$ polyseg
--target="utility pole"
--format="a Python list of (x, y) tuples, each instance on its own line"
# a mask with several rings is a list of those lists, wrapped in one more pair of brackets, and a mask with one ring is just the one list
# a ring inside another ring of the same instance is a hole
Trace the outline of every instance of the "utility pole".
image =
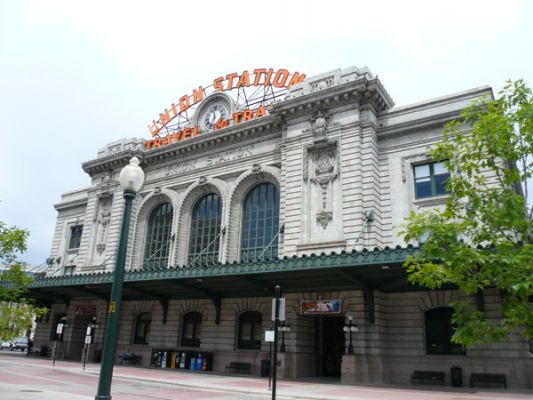
[(278, 330), (280, 319), (279, 320), (280, 309), (280, 305), (281, 289), (279, 285), (276, 285), (275, 288), (274, 325), (274, 345), (272, 373), (272, 400), (276, 400), (276, 392), (277, 370), (277, 364), (278, 342)]

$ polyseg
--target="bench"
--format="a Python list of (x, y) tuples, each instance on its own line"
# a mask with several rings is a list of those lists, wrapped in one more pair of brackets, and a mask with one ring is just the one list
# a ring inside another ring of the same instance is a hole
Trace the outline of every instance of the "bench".
[(128, 358), (127, 359), (123, 359), (123, 355), (120, 355), (118, 356), (119, 360), (119, 364), (124, 365), (136, 365), (140, 364), (141, 360), (141, 356), (139, 355), (134, 354), (130, 354)]
[(31, 356), (35, 356), (48, 357), (50, 354), (50, 349), (48, 346), (44, 345), (42, 346), (36, 347), (32, 347), (31, 350), (28, 351), (28, 355)]
[(225, 369), (225, 373), (227, 374), (229, 370), (241, 371), (246, 372), (249, 374), (251, 373), (251, 365), (250, 363), (242, 362), (231, 362), (228, 364), (226, 364)]
[(471, 373), (470, 378), (470, 386), (473, 387), (475, 383), (482, 383), (480, 384), (488, 383), (492, 384), (503, 385), (507, 390), (506, 375), (504, 374), (478, 373)]
[(435, 382), (440, 382), (444, 386), (444, 379), (445, 373), (437, 371), (418, 371), (414, 370), (411, 375), (411, 384), (415, 385), (416, 381), (430, 382), (434, 383)]

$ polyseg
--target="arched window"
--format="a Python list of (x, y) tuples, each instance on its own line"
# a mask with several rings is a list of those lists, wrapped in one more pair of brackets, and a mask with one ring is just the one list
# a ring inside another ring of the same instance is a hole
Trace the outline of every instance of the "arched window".
[(277, 187), (270, 183), (262, 183), (255, 186), (247, 195), (244, 201), (243, 208), (243, 221), (241, 243), (241, 261), (247, 262), (266, 259), (272, 259), (277, 256), (278, 252), (279, 212), (279, 193)]
[(448, 307), (442, 307), (430, 310), (425, 313), (426, 346), (427, 354), (433, 354), (440, 355), (444, 354), (449, 355), (465, 355), (465, 350), (463, 346), (458, 344), (452, 343), (451, 340), (453, 333), (452, 319), (453, 309)]
[(260, 350), (261, 346), (262, 328), (261, 329), (262, 321), (262, 313), (251, 311), (243, 312), (239, 317), (238, 346), (241, 349), (249, 349)]
[(182, 340), (181, 345), (184, 346), (199, 347), (200, 345), (201, 334), (202, 314), (197, 312), (189, 312), (183, 317), (183, 321)]
[(159, 205), (154, 209), (150, 215), (147, 228), (146, 240), (144, 256), (143, 267), (163, 267), (167, 265), (170, 246), (170, 240), (173, 211), (171, 204), (167, 202)]
[(147, 312), (137, 314), (135, 322), (134, 340), (133, 343), (136, 344), (149, 344), (149, 339), (151, 327), (151, 323), (152, 319), (151, 313)]
[(221, 224), (221, 203), (220, 198), (217, 194), (211, 193), (204, 196), (197, 201), (192, 212), (189, 246), (188, 260), (190, 264), (203, 264), (218, 261)]

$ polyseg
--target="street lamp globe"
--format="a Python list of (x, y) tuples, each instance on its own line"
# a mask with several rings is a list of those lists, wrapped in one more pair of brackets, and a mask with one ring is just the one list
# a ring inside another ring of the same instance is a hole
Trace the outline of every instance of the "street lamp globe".
[(121, 188), (125, 191), (138, 192), (144, 182), (144, 178), (145, 176), (143, 170), (139, 167), (140, 162), (137, 157), (132, 157), (129, 162), (121, 171), (119, 177), (119, 181)]

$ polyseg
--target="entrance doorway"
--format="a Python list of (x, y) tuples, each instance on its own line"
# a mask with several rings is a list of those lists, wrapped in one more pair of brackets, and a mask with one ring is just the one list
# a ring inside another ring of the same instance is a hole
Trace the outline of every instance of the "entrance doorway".
[(341, 377), (341, 365), (345, 347), (345, 336), (343, 331), (344, 323), (344, 317), (338, 317), (324, 316), (317, 319), (317, 337), (318, 341), (317, 346), (318, 350), (318, 369), (319, 375), (327, 377)]
[(80, 360), (82, 359), (84, 344), (85, 346), (85, 336), (87, 327), (92, 320), (93, 315), (75, 315), (72, 321), (72, 329), (65, 358), (71, 360)]

